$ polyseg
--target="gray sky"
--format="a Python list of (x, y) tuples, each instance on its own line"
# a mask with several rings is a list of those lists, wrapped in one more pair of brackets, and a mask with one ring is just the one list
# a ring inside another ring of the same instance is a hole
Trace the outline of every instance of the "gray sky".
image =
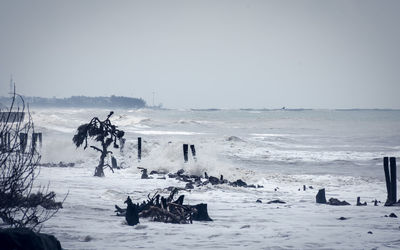
[(222, 0), (184, 1), (92, 1), (86, 0), (62, 1), (0, 0), (0, 95), (8, 93), (9, 79), (12, 72), (19, 92), (25, 95), (67, 97), (73, 95), (108, 96), (112, 94), (143, 98), (152, 105), (152, 92), (156, 91), (155, 102), (171, 108), (250, 108), (304, 107), (315, 108), (400, 108), (400, 1), (303, 1), (226, 1)]

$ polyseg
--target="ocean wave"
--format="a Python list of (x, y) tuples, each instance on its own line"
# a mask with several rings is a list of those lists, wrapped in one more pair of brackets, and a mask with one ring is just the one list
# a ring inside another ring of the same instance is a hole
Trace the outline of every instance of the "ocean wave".
[(206, 133), (195, 132), (181, 131), (172, 131), (154, 130), (133, 130), (131, 131), (138, 134), (149, 135), (201, 135)]
[(182, 124), (191, 124), (202, 125), (208, 124), (212, 123), (208, 121), (196, 120), (190, 120), (182, 119), (180, 120), (175, 123)]

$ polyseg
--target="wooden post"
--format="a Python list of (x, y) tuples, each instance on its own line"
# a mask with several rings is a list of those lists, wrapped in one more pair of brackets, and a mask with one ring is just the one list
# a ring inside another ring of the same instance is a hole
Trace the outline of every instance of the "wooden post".
[(21, 133), (19, 134), (20, 144), (20, 150), (23, 154), (24, 153), (27, 145), (27, 137), (28, 137), (27, 133)]
[(7, 148), (6, 145), (7, 147), (6, 137), (6, 133), (1, 133), (1, 147), (2, 153), (4, 150), (5, 152)]
[(142, 145), (142, 138), (140, 137), (138, 137), (138, 161), (142, 160), (141, 159), (141, 155)]
[(38, 134), (38, 137), (40, 148), (42, 148), (42, 133), (41, 132), (36, 134)]
[(183, 144), (183, 148), (184, 162), (187, 163), (188, 161), (188, 144)]
[(197, 161), (196, 153), (195, 146), (196, 145), (190, 145), (191, 152), (194, 160)]
[(38, 134), (36, 133), (32, 133), (32, 151), (33, 153), (36, 149), (37, 140), (38, 138)]
[(111, 156), (111, 161), (113, 170), (114, 169), (118, 169), (117, 161), (115, 157), (113, 156)]
[(391, 184), (389, 170), (389, 159), (388, 157), (384, 157), (383, 159), (383, 163), (385, 176), (387, 191), (387, 201), (388, 203), (391, 199)]
[(3, 133), (1, 131), (0, 136), (0, 150), (2, 153), (4, 145), (3, 137)]
[(11, 149), (11, 135), (8, 131), (6, 134), (6, 138), (7, 150), (10, 151)]
[(396, 164), (396, 158), (394, 157), (390, 157), (390, 165), (391, 183), (391, 201), (394, 203), (398, 202), (397, 201), (397, 189)]

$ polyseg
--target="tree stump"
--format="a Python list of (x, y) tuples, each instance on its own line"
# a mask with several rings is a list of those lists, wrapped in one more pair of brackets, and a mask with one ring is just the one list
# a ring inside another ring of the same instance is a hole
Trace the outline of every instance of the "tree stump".
[(367, 202), (361, 203), (360, 201), (360, 197), (357, 197), (357, 202), (356, 206), (367, 206)]
[(320, 189), (317, 194), (316, 197), (316, 203), (325, 204), (327, 203), (325, 195), (325, 189), (323, 188), (324, 189)]
[(132, 203), (132, 201), (128, 195), (127, 201), (126, 199), (125, 203), (127, 203), (127, 208), (125, 217), (128, 225), (133, 226), (139, 223), (139, 218), (138, 209), (137, 205)]
[(198, 204), (190, 207), (197, 209), (195, 210), (197, 211), (193, 213), (193, 215), (192, 219), (196, 221), (214, 221), (209, 217), (207, 209), (207, 204), (203, 203)]

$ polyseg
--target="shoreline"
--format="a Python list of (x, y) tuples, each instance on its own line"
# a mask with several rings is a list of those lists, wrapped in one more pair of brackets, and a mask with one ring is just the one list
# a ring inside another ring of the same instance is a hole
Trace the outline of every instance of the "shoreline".
[[(77, 167), (67, 168), (52, 168), (42, 167), (39, 178), (42, 183), (51, 180), (50, 186), (60, 198), (68, 189), (70, 193), (61, 211), (44, 225), (43, 232), (55, 234), (65, 249), (126, 249), (133, 246), (148, 249), (154, 248), (173, 249), (178, 247), (201, 249), (208, 248), (224, 248), (243, 249), (248, 247), (260, 249), (281, 249), (292, 248), (309, 249), (313, 248), (330, 249), (357, 249), (390, 246), (400, 246), (399, 242), (393, 241), (397, 236), (399, 228), (397, 219), (383, 217), (393, 212), (399, 214), (400, 208), (392, 207), (383, 207), (383, 202), (375, 208), (371, 202), (374, 198), (383, 201), (386, 196), (384, 183), (369, 183), (359, 178), (336, 178), (336, 184), (331, 176), (321, 176), (317, 179), (311, 178), (308, 184), (315, 188), (298, 191), (305, 181), (288, 176), (282, 176), (263, 180), (264, 188), (258, 189), (235, 187), (224, 185), (208, 185), (188, 191), (181, 191), (189, 205), (201, 202), (208, 203), (209, 214), (214, 222), (195, 222), (191, 224), (181, 225), (153, 222), (143, 219), (139, 225), (132, 227), (125, 225), (124, 218), (115, 216), (112, 209), (115, 204), (121, 205), (129, 194), (135, 203), (146, 199), (148, 193), (156, 191), (167, 194), (166, 186), (179, 186), (184, 187), (185, 183), (171, 178), (161, 179), (140, 179), (140, 170), (131, 168), (119, 170), (114, 173), (108, 172), (104, 178), (91, 177), (93, 169), (84, 163)], [(326, 187), (326, 198), (333, 197), (350, 202), (350, 206), (340, 207), (316, 204), (315, 198), (318, 188)], [(366, 207), (355, 207), (356, 196), (369, 203)], [(266, 204), (273, 199), (283, 200), (287, 204)], [(341, 216), (349, 219), (344, 221), (338, 220)], [(87, 235), (91, 240), (86, 243)], [(259, 198), (263, 203), (256, 203)]]

